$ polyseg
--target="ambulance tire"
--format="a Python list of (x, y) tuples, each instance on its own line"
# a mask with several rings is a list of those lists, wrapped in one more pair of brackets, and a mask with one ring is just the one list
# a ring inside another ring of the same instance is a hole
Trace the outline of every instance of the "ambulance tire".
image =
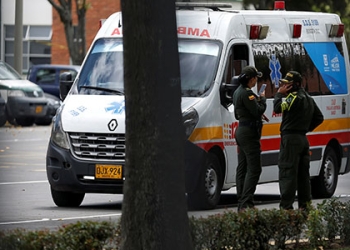
[(218, 203), (220, 199), (223, 182), (222, 172), (221, 170), (220, 163), (216, 155), (212, 153), (208, 153), (207, 161), (200, 174), (196, 189), (192, 192), (188, 194), (188, 206), (190, 210), (201, 210), (214, 209)]
[(54, 203), (59, 207), (79, 207), (83, 200), (85, 195), (85, 193), (74, 193), (70, 192), (60, 191), (54, 190), (51, 186), (51, 193)]
[(334, 193), (336, 189), (338, 180), (338, 175), (339, 169), (338, 158), (336, 153), (333, 148), (327, 147), (325, 151), (319, 175), (315, 178), (311, 180), (311, 186), (312, 198), (316, 199), (325, 198), (331, 198)]

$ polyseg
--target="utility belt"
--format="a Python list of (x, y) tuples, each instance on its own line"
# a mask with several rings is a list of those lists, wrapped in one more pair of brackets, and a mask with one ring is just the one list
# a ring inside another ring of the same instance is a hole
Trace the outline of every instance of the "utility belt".
[(239, 126), (247, 127), (255, 129), (261, 129), (262, 125), (262, 121), (239, 121)]
[(306, 131), (298, 130), (283, 130), (281, 133), (282, 136), (285, 135), (295, 134), (300, 135), (306, 135), (307, 132)]

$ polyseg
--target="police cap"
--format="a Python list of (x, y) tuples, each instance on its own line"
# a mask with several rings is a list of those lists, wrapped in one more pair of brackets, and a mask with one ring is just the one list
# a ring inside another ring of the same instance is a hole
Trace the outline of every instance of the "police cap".
[(241, 76), (243, 76), (243, 75), (248, 78), (257, 77), (255, 76), (259, 77), (262, 77), (262, 72), (259, 72), (255, 67), (251, 66), (247, 66), (245, 67), (244, 67), (242, 71)]
[(280, 82), (285, 83), (291, 83), (289, 82), (297, 83), (301, 83), (302, 79), (302, 77), (300, 73), (296, 71), (289, 71), (283, 79), (280, 79)]

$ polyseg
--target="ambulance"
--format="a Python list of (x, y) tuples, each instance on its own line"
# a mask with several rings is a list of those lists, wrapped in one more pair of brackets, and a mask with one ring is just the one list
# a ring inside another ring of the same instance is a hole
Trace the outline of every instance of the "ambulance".
[[(285, 10), (284, 1), (276, 1), (274, 10), (235, 10), (226, 4), (197, 3), (185, 2), (177, 3), (176, 11), (182, 95), (182, 113), (187, 138), (185, 147), (186, 189), (189, 207), (193, 209), (212, 209), (217, 206), (222, 192), (235, 187), (237, 160), (237, 144), (234, 137), (238, 122), (234, 117), (234, 107), (232, 103), (232, 94), (237, 86), (237, 78), (245, 65), (253, 65), (264, 74), (254, 89), (257, 93), (262, 84), (266, 84), (267, 109), (265, 114), (270, 122), (264, 122), (261, 141), (262, 155), (262, 173), (258, 184), (278, 181), (278, 158), (280, 143), (280, 131), (281, 115), (273, 113), (273, 99), (279, 86), (279, 80), (290, 70), (296, 70), (303, 75), (302, 85), (322, 110), (325, 120), (315, 131), (307, 134), (310, 144), (310, 171), (313, 198), (327, 198), (333, 195), (337, 186), (338, 176), (350, 172), (349, 154), (350, 150), (349, 88), (350, 78), (349, 56), (344, 35), (344, 25), (337, 14)], [(62, 76), (61, 96), (64, 101), (54, 119), (46, 159), (47, 174), (54, 203), (61, 207), (76, 207), (80, 205), (86, 193), (123, 193), (125, 159), (125, 106), (123, 68), (123, 31), (122, 12), (113, 14), (103, 23), (94, 40), (75, 80), (68, 74)]]

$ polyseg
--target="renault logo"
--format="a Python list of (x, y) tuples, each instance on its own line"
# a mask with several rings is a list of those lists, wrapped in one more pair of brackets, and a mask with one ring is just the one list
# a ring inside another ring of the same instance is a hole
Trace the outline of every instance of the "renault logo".
[(33, 91), (33, 95), (36, 97), (39, 97), (39, 95), (38, 91), (34, 90), (36, 91)]
[(113, 131), (117, 128), (118, 124), (116, 119), (112, 119), (108, 124), (108, 127), (110, 131)]

